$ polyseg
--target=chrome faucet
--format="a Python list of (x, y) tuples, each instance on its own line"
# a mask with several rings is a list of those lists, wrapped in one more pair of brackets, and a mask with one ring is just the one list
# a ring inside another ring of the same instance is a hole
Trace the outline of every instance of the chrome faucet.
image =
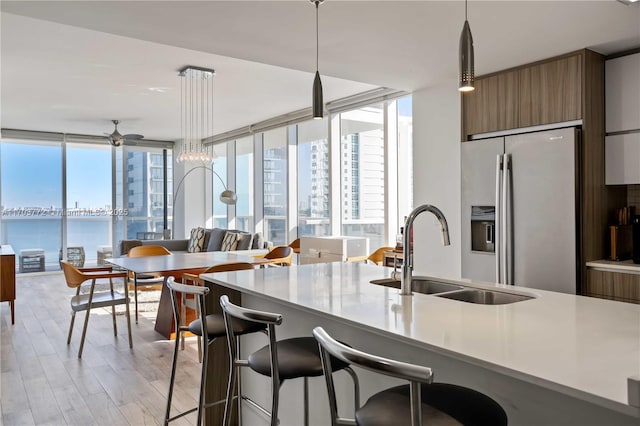
[(403, 238), (403, 261), (401, 279), (401, 295), (412, 295), (412, 285), (413, 257), (410, 245), (410, 237), (412, 233), (414, 220), (422, 213), (426, 211), (430, 212), (436, 216), (441, 226), (442, 241), (445, 246), (450, 245), (448, 226), (446, 219), (442, 212), (435, 206), (425, 204), (417, 207), (410, 213), (405, 222)]

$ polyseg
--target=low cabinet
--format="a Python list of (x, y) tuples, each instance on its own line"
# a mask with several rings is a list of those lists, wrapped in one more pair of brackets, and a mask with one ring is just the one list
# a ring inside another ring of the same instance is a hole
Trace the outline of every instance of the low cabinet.
[(10, 305), (11, 315), (11, 324), (15, 323), (14, 307), (15, 295), (15, 269), (16, 265), (15, 254), (11, 246), (5, 245), (0, 247), (0, 302), (8, 301)]

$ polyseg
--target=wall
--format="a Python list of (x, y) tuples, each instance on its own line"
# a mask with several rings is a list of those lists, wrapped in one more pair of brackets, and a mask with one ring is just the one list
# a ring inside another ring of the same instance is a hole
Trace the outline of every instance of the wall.
[(414, 272), (419, 273), (457, 278), (461, 277), (460, 226), (460, 195), (460, 97), (457, 87), (457, 80), (452, 80), (443, 84), (418, 91), (413, 93), (413, 141), (414, 205), (431, 204), (437, 207), (444, 213), (449, 225), (451, 246), (442, 246), (438, 223), (432, 215), (423, 215), (418, 218), (414, 226)]

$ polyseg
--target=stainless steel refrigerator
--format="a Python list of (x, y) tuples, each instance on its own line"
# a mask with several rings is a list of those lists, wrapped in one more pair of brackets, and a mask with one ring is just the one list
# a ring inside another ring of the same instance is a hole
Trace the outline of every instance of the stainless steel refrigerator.
[(579, 204), (577, 182), (579, 167), (579, 130), (573, 127), (463, 142), (461, 163), (462, 179), (462, 277), (472, 279), (575, 294), (578, 256), (577, 221)]

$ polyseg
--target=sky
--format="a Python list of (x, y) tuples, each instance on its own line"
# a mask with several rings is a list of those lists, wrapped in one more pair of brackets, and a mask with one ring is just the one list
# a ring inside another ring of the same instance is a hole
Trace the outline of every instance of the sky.
[[(0, 146), (0, 177), (2, 204), (5, 208), (18, 207), (62, 207), (62, 148), (60, 144), (15, 142), (4, 141)], [(109, 147), (102, 147), (68, 144), (67, 149), (67, 199), (69, 207), (74, 207), (78, 201), (78, 207), (93, 208), (103, 208), (107, 205), (111, 205), (111, 151)]]

